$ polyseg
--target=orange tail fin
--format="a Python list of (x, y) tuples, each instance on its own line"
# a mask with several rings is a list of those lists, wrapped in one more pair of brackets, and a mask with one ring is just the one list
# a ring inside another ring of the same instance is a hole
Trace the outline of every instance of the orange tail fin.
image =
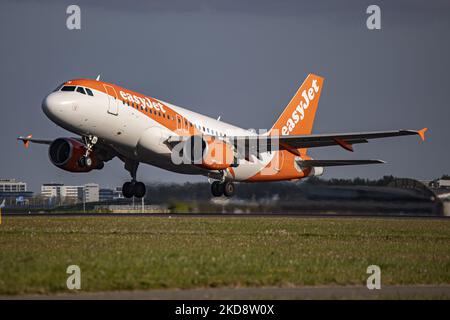
[(312, 130), (316, 111), (321, 92), (324, 79), (321, 77), (313, 74), (309, 74), (276, 122), (271, 129), (269, 134), (278, 135), (303, 135), (310, 134)]

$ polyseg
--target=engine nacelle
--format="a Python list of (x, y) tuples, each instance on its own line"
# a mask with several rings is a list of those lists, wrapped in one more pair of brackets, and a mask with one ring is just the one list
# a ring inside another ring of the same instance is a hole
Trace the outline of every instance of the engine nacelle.
[(214, 137), (208, 136), (190, 136), (185, 142), (183, 146), (183, 157), (185, 162), (197, 165), (210, 170), (223, 170), (231, 166), (234, 161), (234, 149), (227, 143)]
[(305, 176), (307, 177), (316, 176), (320, 176), (324, 174), (324, 168), (322, 167), (302, 167), (301, 165), (301, 161), (304, 160), (312, 160), (314, 159), (307, 155), (302, 155), (302, 157), (295, 157), (294, 162), (294, 166), (297, 171), (302, 172), (306, 174)]
[(324, 168), (322, 167), (312, 167), (312, 169), (308, 176), (322, 176), (324, 172)]
[(71, 172), (88, 172), (94, 169), (101, 169), (103, 166), (103, 161), (99, 160), (95, 153), (91, 152), (89, 155), (93, 163), (90, 166), (82, 165), (80, 160), (84, 155), (86, 151), (86, 146), (81, 142), (73, 138), (58, 138), (52, 142), (49, 147), (49, 157), (51, 162), (56, 166), (61, 169)]

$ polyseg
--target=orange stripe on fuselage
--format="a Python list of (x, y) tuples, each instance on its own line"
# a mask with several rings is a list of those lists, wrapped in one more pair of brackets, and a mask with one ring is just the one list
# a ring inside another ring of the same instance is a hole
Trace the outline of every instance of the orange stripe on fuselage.
[[(176, 133), (181, 136), (187, 136), (197, 134), (201, 134), (201, 132), (197, 130), (194, 124), (183, 116), (175, 111), (165, 104), (156, 99), (124, 88), (113, 84), (95, 80), (87, 79), (75, 79), (66, 82), (65, 85), (74, 85), (81, 86), (100, 91), (114, 98), (116, 98), (126, 105), (131, 107), (152, 119), (168, 129)], [(145, 106), (141, 99), (148, 102), (161, 105), (163, 107), (158, 111), (154, 108)], [(115, 90), (117, 97), (113, 96), (106, 91), (105, 85), (111, 87)], [(133, 97), (134, 102), (130, 102), (129, 100), (124, 98), (121, 94), (122, 91), (127, 96)], [(180, 119), (181, 123), (179, 125), (177, 120)], [(167, 111), (165, 112), (161, 111), (162, 110)]]

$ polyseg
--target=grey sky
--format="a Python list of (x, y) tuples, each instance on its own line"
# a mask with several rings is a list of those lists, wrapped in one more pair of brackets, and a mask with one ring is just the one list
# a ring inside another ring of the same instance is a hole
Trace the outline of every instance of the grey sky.
[[(95, 1), (7, 1), (0, 2), (1, 72), (0, 142), (2, 147), (0, 177), (13, 177), (27, 182), (35, 192), (43, 182), (85, 183), (98, 182), (105, 186), (120, 185), (130, 177), (119, 160), (110, 161), (103, 170), (84, 174), (69, 174), (55, 167), (48, 161), (47, 147), (36, 145), (26, 150), (15, 141), (17, 135), (32, 133), (35, 137), (53, 138), (70, 135), (47, 119), (41, 110), (41, 102), (45, 95), (60, 83), (68, 79), (101, 75), (102, 79), (214, 117), (221, 115), (223, 120), (247, 128), (270, 128), (308, 73), (316, 73), (326, 78), (316, 117), (314, 132), (323, 133), (429, 127), (428, 138), (424, 144), (414, 137), (380, 140), (356, 146), (353, 154), (338, 148), (317, 148), (309, 152), (317, 159), (385, 159), (388, 165), (334, 168), (326, 171), (325, 177), (378, 177), (389, 174), (420, 179), (433, 178), (449, 172), (449, 140), (450, 2), (446, 1), (279, 1)], [(144, 181), (197, 181), (203, 178), (174, 174), (144, 165), (139, 169), (139, 178)], [(68, 31), (65, 26), (67, 5), (77, 3), (82, 9), (82, 31)], [(369, 4), (379, 4), (382, 10), (382, 31), (370, 31), (365, 27), (366, 9)]]

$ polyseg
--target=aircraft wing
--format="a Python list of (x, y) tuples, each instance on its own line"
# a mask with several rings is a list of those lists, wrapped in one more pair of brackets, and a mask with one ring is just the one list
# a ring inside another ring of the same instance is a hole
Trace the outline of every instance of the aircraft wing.
[[(223, 138), (219, 138), (235, 146), (239, 158), (243, 158), (248, 159), (251, 154), (260, 159), (260, 154), (264, 152), (271, 151), (286, 150), (300, 157), (299, 149), (330, 146), (337, 145), (349, 151), (353, 151), (353, 144), (366, 143), (371, 139), (376, 139), (400, 136), (419, 135), (422, 140), (425, 140), (425, 134), (427, 127), (420, 130), (399, 130), (366, 132), (345, 133), (325, 134), (295, 135), (283, 135), (279, 136), (270, 134), (266, 135), (230, 136)], [(326, 164), (323, 159), (322, 165), (316, 164), (314, 166), (350, 165), (378, 163), (382, 163), (381, 160), (346, 160), (345, 163), (340, 160), (328, 160)], [(172, 148), (177, 144), (186, 140), (187, 136), (171, 136), (164, 142)]]
[(250, 150), (254, 145), (260, 153), (264, 147), (267, 150), (288, 150), (295, 153), (298, 149), (307, 148), (322, 147), (336, 145), (340, 146), (346, 150), (353, 151), (352, 144), (366, 143), (371, 139), (385, 138), (389, 137), (413, 135), (419, 135), (424, 141), (426, 128), (419, 130), (395, 130), (387, 131), (365, 132), (347, 133), (325, 134), (297, 135), (276, 136), (272, 135), (246, 136), (230, 137), (229, 139), (237, 146), (250, 146)]
[(20, 136), (16, 139), (23, 142), (26, 148), (28, 148), (30, 142), (36, 143), (39, 144), (45, 144), (50, 145), (53, 141), (54, 140), (40, 139), (32, 138), (32, 135), (29, 135), (25, 137), (24, 136)]
[(329, 146), (334, 145), (338, 145), (347, 149), (352, 149), (351, 145), (359, 143), (367, 143), (369, 139), (375, 139), (399, 136), (416, 135), (420, 135), (423, 141), (424, 139), (424, 133), (427, 129), (425, 128), (419, 131), (413, 130), (398, 130), (388, 131), (366, 132), (351, 133), (329, 134), (315, 134), (304, 136), (280, 136), (279, 141), (283, 144), (285, 143), (293, 148), (305, 148)]

